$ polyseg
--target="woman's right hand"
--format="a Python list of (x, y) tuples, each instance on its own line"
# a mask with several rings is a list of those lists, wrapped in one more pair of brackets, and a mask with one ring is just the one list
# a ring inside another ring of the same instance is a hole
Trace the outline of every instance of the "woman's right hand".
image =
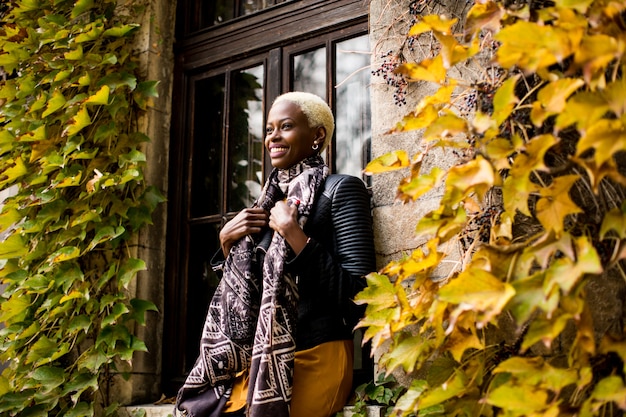
[(239, 212), (235, 217), (225, 224), (221, 230), (219, 235), (222, 251), (226, 257), (235, 243), (244, 236), (255, 233), (259, 233), (263, 228), (267, 227), (269, 220), (269, 216), (267, 212), (261, 208), (246, 208)]

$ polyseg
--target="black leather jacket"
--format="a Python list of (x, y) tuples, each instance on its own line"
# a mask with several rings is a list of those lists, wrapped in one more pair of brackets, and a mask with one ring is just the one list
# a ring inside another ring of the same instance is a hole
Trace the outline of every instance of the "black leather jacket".
[(335, 174), (327, 177), (323, 191), (314, 205), (304, 230), (310, 240), (300, 254), (286, 263), (286, 270), (297, 276), (300, 298), (298, 306), (298, 322), (296, 328), (296, 350), (304, 350), (328, 341), (352, 339), (353, 328), (362, 315), (363, 309), (355, 305), (352, 300), (356, 294), (366, 286), (364, 276), (375, 270), (375, 254), (372, 223), (370, 196), (362, 181), (358, 178), (346, 175)]
[[(297, 351), (308, 349), (325, 342), (352, 339), (353, 328), (362, 315), (364, 308), (357, 306), (352, 300), (356, 294), (366, 286), (364, 276), (375, 270), (375, 255), (370, 198), (369, 193), (360, 179), (349, 175), (334, 174), (327, 177), (322, 192), (315, 203), (303, 230), (310, 238), (304, 249), (296, 256), (288, 260), (285, 265), (285, 271), (295, 275), (299, 288), (298, 321), (296, 328), (296, 347)], [(223, 262), (223, 256), (220, 249), (211, 262), (215, 266)]]

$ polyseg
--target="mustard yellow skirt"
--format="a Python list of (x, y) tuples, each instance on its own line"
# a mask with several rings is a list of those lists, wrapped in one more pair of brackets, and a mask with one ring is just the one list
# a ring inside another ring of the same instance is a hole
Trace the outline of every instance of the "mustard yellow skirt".
[[(296, 352), (295, 357), (293, 386), (290, 417), (330, 417), (342, 409), (351, 394), (352, 386), (353, 358), (353, 340), (328, 342), (307, 350)], [(243, 409), (246, 404), (248, 381), (248, 375), (243, 373), (238, 376), (233, 387), (233, 391), (230, 399), (227, 403), (224, 413), (233, 412)]]

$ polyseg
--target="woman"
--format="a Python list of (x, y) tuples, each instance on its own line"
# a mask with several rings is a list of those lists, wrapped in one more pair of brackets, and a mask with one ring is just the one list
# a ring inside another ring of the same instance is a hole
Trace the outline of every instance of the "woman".
[(320, 154), (328, 145), (334, 130), (333, 114), (324, 100), (310, 93), (293, 92), (278, 97), (268, 113), (265, 146), (274, 167), (257, 202), (226, 223), (220, 233), (223, 277), (210, 305), (202, 337), (199, 358), (177, 397), (177, 409), (181, 410), (202, 402), (206, 415), (212, 416), (244, 414), (257, 417), (328, 417), (341, 410), (351, 392), (353, 355), (352, 330), (361, 312), (351, 300), (365, 285), (363, 276), (376, 269), (369, 196), (360, 178), (344, 175), (330, 175)]

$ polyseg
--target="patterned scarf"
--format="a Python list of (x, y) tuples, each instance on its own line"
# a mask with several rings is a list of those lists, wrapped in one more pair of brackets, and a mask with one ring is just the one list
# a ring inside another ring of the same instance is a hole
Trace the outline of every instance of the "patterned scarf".
[[(245, 236), (233, 246), (224, 264), (222, 278), (211, 301), (201, 337), (199, 357), (177, 396), (177, 406), (185, 399), (203, 392), (210, 395), (216, 403), (222, 404), (214, 415), (219, 414), (226, 399), (230, 397), (232, 385), (236, 374), (247, 369), (250, 377), (247, 415), (251, 417), (289, 417), (295, 350), (295, 326), (297, 319), (298, 292), (295, 278), (284, 272), (284, 262), (289, 256), (290, 249), (284, 238), (274, 232), (268, 247), (259, 244), (263, 236)], [(298, 223), (303, 227), (310, 213), (318, 191), (328, 173), (328, 168), (320, 156), (314, 156), (286, 170), (274, 169), (265, 184), (261, 194), (255, 205), (269, 211), (278, 200), (286, 199), (292, 201), (298, 200)], [(266, 251), (262, 266), (257, 264), (256, 250)]]

